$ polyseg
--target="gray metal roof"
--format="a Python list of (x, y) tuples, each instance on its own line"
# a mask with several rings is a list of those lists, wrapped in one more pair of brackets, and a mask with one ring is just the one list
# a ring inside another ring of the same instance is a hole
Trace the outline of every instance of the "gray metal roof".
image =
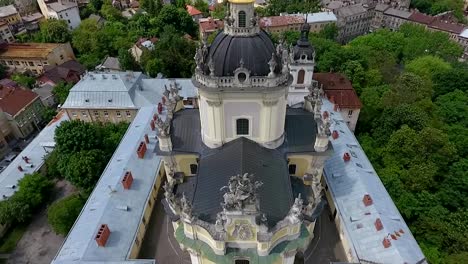
[(306, 111), (301, 108), (296, 109), (294, 108), (287, 108), (285, 127), (286, 139), (287, 152), (293, 153), (302, 152), (315, 152), (315, 148), (314, 148), (316, 136), (317, 127), (316, 123), (314, 119), (314, 114)]
[(356, 5), (352, 5), (341, 7), (336, 10), (337, 14), (337, 17), (345, 17), (357, 15), (361, 14), (366, 13), (366, 9), (360, 4), (354, 4)]
[(201, 138), (201, 131), (199, 109), (185, 109), (175, 113), (174, 118), (171, 123), (171, 139), (173, 146), (173, 152), (186, 152), (199, 153), (204, 149), (204, 145)]
[(396, 9), (394, 8), (390, 8), (386, 10), (385, 10), (384, 14), (392, 16), (406, 19), (410, 17), (412, 13), (408, 11)]
[(181, 89), (178, 94), (185, 98), (193, 98), (197, 96), (197, 91), (190, 79), (152, 79), (139, 72), (114, 72), (110, 73), (94, 72), (86, 74), (71, 90), (69, 95), (61, 108), (84, 109), (108, 109), (137, 108), (154, 105), (161, 101), (163, 94), (165, 84), (168, 88), (171, 83), (176, 82)]
[(379, 3), (375, 6), (375, 10), (378, 11), (382, 12), (389, 8), (390, 6), (391, 5), (380, 3)]
[(256, 180), (263, 182), (263, 185), (259, 188), (258, 195), (260, 211), (266, 214), (270, 226), (272, 226), (285, 217), (289, 210), (293, 200), (291, 183), (287, 168), (286, 156), (281, 151), (268, 149), (261, 146), (257, 143), (244, 137), (241, 137), (226, 144), (209, 154), (200, 158), (194, 193), (192, 199), (194, 213), (198, 215), (202, 220), (214, 222), (217, 213), (223, 210), (220, 204), (223, 200), (224, 191), (219, 190), (223, 187), (227, 185), (230, 177), (238, 174), (253, 173)]
[[(324, 98), (322, 110), (331, 113), (332, 124), (330, 130), (336, 130), (339, 134), (337, 140), (329, 137), (335, 153), (325, 162), (324, 175), (334, 202), (337, 208), (337, 214), (340, 219), (343, 237), (351, 243), (350, 248), (344, 249), (354, 258), (350, 261), (359, 262), (363, 261), (375, 263), (426, 263), (425, 258), (410, 230), (393, 202), (391, 198), (354, 135), (343, 120), (339, 112), (333, 111), (333, 104)], [(371, 206), (364, 206), (363, 201), (364, 195), (370, 195), (373, 202)], [(375, 222), (378, 217), (381, 221), (384, 229), (376, 231)], [(384, 238), (390, 238), (391, 247), (384, 248), (383, 243)], [(346, 152), (350, 154), (351, 160), (344, 163), (343, 156)], [(391, 238), (392, 233), (396, 239)], [(396, 231), (400, 236), (395, 235)]]
[[(149, 263), (153, 264), (154, 260), (127, 260), (131, 248), (135, 240), (142, 217), (155, 182), (159, 174), (155, 172), (159, 170), (161, 158), (155, 155), (153, 151), (156, 145), (155, 134), (151, 129), (149, 124), (156, 110), (154, 106), (141, 108), (126, 133), (103, 173), (100, 179), (58, 253), (52, 262), (56, 264), (71, 263)], [(98, 247), (94, 239), (96, 231), (101, 224), (107, 224), (111, 232), (105, 247)], [(149, 134), (150, 142), (144, 159), (139, 159), (136, 153), (139, 143), (144, 140), (144, 134)], [(131, 171), (134, 180), (132, 186), (129, 190), (124, 190), (121, 183), (122, 177), (126, 171)], [(127, 206), (129, 210), (121, 210), (121, 206)]]
[[(51, 151), (54, 145), (54, 137), (55, 129), (64, 121), (68, 120), (68, 116), (63, 111), (57, 115), (57, 119), (47, 125), (28, 145), (0, 174), (0, 200), (4, 200), (3, 196), (10, 197), (17, 189), (19, 179), (20, 180), (27, 174), (31, 174), (39, 170), (42, 166), (44, 162), (44, 157), (47, 155), (48, 151)], [(21, 158), (26, 155), (30, 160), (30, 164), (35, 166), (31, 168), (26, 166), (26, 162)], [(20, 172), (18, 166), (22, 167), (24, 171)], [(15, 189), (10, 188), (15, 185)], [(49, 146), (51, 148), (43, 147), (45, 146)]]
[(18, 12), (14, 5), (6, 5), (8, 6), (4, 6), (0, 7), (0, 17), (5, 17), (13, 15), (18, 13)]

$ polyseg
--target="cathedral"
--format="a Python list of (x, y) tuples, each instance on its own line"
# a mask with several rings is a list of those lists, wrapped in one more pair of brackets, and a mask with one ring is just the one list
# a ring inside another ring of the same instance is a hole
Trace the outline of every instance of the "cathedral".
[(176, 86), (166, 90), (163, 101), (167, 112), (154, 118), (158, 141), (156, 152), (163, 159), (167, 180), (164, 185), (164, 206), (175, 230), (175, 237), (180, 246), (189, 253), (192, 263), (294, 263), (295, 255), (305, 251), (312, 239), (316, 220), (324, 206), (322, 195), (322, 174), (324, 162), (333, 153), (329, 143), (330, 129), (330, 118), (327, 112), (321, 112), (323, 92), (312, 80), (315, 52), (308, 40), (309, 27), (306, 23), (302, 28), (301, 36), (296, 45), (289, 47), (282, 43), (275, 45), (267, 33), (260, 29), (254, 7), (254, 0), (229, 0), (229, 10), (226, 16), (224, 30), (218, 34), (211, 45), (204, 43), (195, 54), (196, 68), (192, 81), (198, 93), (197, 108), (186, 108)]

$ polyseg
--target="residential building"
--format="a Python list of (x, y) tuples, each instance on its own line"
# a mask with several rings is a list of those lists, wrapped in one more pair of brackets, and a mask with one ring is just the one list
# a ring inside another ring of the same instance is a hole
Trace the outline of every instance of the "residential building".
[(455, 41), (459, 43), (459, 37), (461, 33), (462, 33), (466, 26), (462, 24), (452, 23), (448, 23), (450, 22), (440, 19), (435, 19), (432, 23), (428, 25), (428, 29), (430, 30), (437, 31), (441, 31), (449, 34), (450, 38)]
[[(0, 108), (2, 112), (6, 117), (11, 127), (11, 132), (14, 138), (24, 138), (31, 134), (35, 130), (40, 130), (39, 127), (42, 121), (42, 113), (44, 106), (39, 96), (35, 93), (26, 89), (16, 88), (10, 89), (12, 88), (2, 87), (2, 96), (0, 99)], [(5, 134), (5, 138), (10, 135)]]
[(384, 11), (383, 27), (387, 28), (393, 31), (395, 31), (399, 29), (402, 24), (407, 22), (409, 17), (413, 14), (409, 11), (398, 9), (393, 8), (389, 8)]
[(7, 22), (10, 26), (12, 31), (16, 32), (22, 21), (21, 17), (14, 5), (6, 5), (8, 6), (4, 6), (0, 7), (0, 21), (5, 22)]
[(321, 89), (323, 89), (324, 92), (329, 101), (333, 103), (336, 107), (335, 111), (339, 112), (341, 114), (342, 118), (347, 125), (351, 131), (355, 131), (356, 126), (362, 106), (362, 104), (353, 87), (350, 80), (340, 73), (333, 73), (315, 73), (313, 77), (319, 84)]
[(468, 58), (468, 28), (467, 28), (463, 30), (458, 37), (458, 43), (464, 48), (464, 52), (463, 56), (464, 58)]
[(336, 24), (337, 22), (337, 18), (335, 14), (332, 12), (328, 11), (326, 12), (310, 13), (305, 15), (307, 23), (310, 25), (310, 32), (317, 33), (321, 31), (326, 25), (332, 24)]
[(408, 17), (408, 22), (417, 24), (422, 25), (427, 27), (428, 26), (435, 20), (435, 17), (418, 12), (413, 12), (409, 18)]
[(140, 38), (129, 50), (136, 62), (140, 63), (141, 59), (141, 57), (145, 51), (150, 51), (154, 50), (155, 46), (155, 44), (158, 40), (158, 39), (154, 37), (155, 38)]
[(10, 43), (15, 42), (15, 40), (14, 36), (10, 30), (9, 24), (8, 23), (4, 21), (0, 21), (0, 36), (3, 41)]
[(96, 70), (105, 71), (109, 72), (110, 71), (120, 71), (122, 70), (120, 64), (120, 63), (117, 57), (106, 56), (103, 61), (102, 63), (97, 66), (96, 65)]
[(81, 19), (79, 13), (78, 3), (74, 0), (49, 0), (51, 1), (43, 0), (37, 0), (39, 5), (40, 10), (46, 19), (57, 19), (66, 21), (69, 28), (74, 29), (78, 27), (81, 22)]
[(57, 105), (57, 100), (53, 93), (52, 93), (54, 86), (50, 84), (47, 83), (40, 86), (31, 90), (37, 94), (40, 98), (44, 106), (49, 107), (53, 107)]
[(390, 6), (386, 4), (379, 3), (374, 6), (368, 10), (369, 14), (371, 18), (370, 27), (370, 31), (373, 32), (384, 27), (384, 13), (388, 8), (389, 10)]
[(203, 13), (199, 10), (194, 7), (195, 6), (190, 5), (186, 5), (186, 9), (189, 14), (196, 23), (200, 18), (204, 17), (203, 16)]
[(198, 20), (199, 26), (200, 39), (207, 39), (210, 34), (216, 33), (221, 30), (222, 30), (224, 26), (224, 22), (222, 20), (218, 19), (214, 19), (210, 17), (208, 18), (202, 18)]
[(337, 23), (339, 31), (338, 34), (338, 41), (344, 43), (348, 42), (354, 38), (358, 36), (363, 35), (369, 32), (370, 28), (370, 21), (369, 14), (364, 6), (359, 4), (341, 7), (333, 11), (337, 17)]
[(70, 60), (74, 60), (75, 58), (73, 51), (69, 43), (17, 43), (13, 44), (9, 44), (6, 50), (0, 50), (0, 63), (6, 66), (11, 71), (21, 71), (19, 72), (29, 71), (36, 75), (43, 73), (45, 66), (52, 65), (59, 65)]
[(75, 84), (80, 80), (80, 76), (85, 73), (86, 69), (85, 67), (75, 60), (71, 60), (57, 66), (53, 65), (48, 65), (44, 66), (44, 72), (37, 80), (40, 85), (47, 84), (54, 86), (62, 82)]
[(39, 30), (39, 25), (41, 21), (45, 20), (44, 16), (39, 12), (34, 12), (36, 13), (33, 13), (23, 16), (22, 17), (23, 24), (25, 28), (28, 32), (35, 32)]
[(263, 17), (260, 20), (260, 27), (267, 31), (267, 32), (279, 34), (284, 32), (293, 30), (294, 31), (299, 31), (302, 25), (305, 21), (304, 17), (300, 15), (287, 15), (283, 16), (279, 16)]
[(191, 84), (190, 79), (179, 79), (172, 81), (168, 79), (151, 79), (139, 72), (117, 72), (111, 73), (89, 72), (71, 89), (67, 99), (61, 108), (66, 111), (71, 120), (77, 119), (89, 122), (112, 122), (117, 123), (123, 121), (129, 122), (134, 119), (137, 111), (142, 107), (152, 105), (159, 102), (165, 87), (176, 85), (181, 87), (190, 94), (184, 94), (185, 99), (184, 104), (193, 106), (197, 105), (195, 93), (195, 88)]

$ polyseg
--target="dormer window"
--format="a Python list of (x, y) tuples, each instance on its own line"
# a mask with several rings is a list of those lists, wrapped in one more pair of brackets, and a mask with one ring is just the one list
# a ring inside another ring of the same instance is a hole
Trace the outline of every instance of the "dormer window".
[(238, 22), (238, 26), (241, 27), (246, 27), (246, 15), (245, 11), (239, 11), (238, 16), (239, 21)]

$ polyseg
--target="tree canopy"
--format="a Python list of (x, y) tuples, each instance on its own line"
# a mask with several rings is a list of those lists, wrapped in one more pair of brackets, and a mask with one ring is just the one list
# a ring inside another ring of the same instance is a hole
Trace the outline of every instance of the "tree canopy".
[(82, 197), (76, 194), (67, 197), (58, 201), (54, 203), (48, 208), (47, 213), (48, 221), (51, 226), (56, 233), (63, 235), (67, 235), (74, 223), (84, 205), (86, 200)]

